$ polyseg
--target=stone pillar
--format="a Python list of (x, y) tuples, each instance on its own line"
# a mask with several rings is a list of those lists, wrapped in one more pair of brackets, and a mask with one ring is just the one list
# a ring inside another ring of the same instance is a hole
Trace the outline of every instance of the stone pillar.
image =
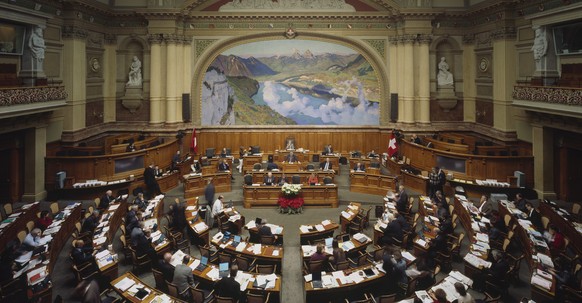
[(414, 54), (413, 45), (415, 41), (415, 36), (411, 35), (403, 35), (401, 41), (404, 45), (403, 47), (404, 59), (402, 74), (403, 75), (401, 81), (403, 81), (402, 101), (404, 109), (403, 122), (407, 123), (411, 123), (415, 122), (414, 119), (415, 112), (414, 103), (415, 103), (414, 88), (415, 81), (414, 76)]
[[(475, 52), (474, 39), (474, 35), (465, 35), (463, 38), (463, 91), (464, 101), (463, 105), (464, 113), (464, 121), (471, 122), (475, 122), (476, 118), (475, 114), (476, 108), (476, 67), (477, 65)], [(482, 64), (483, 65), (482, 69), (486, 70), (490, 67), (490, 63), (485, 59)]]
[(116, 36), (111, 34), (105, 34), (105, 48), (101, 65), (104, 81), (103, 85), (104, 113), (104, 123), (116, 121), (116, 76), (117, 72), (116, 68), (117, 64), (117, 55), (116, 57), (117, 41)]
[(418, 38), (418, 43), (416, 46), (418, 49), (418, 56), (417, 60), (418, 64), (418, 82), (416, 83), (418, 88), (419, 110), (419, 123), (430, 123), (430, 79), (429, 56), (429, 45), (433, 38), (429, 35), (420, 35)]
[(164, 39), (167, 43), (166, 62), (166, 123), (173, 123), (177, 122), (176, 117), (177, 101), (178, 103), (177, 92), (177, 51), (177, 47), (178, 37), (173, 34), (164, 34)]
[(534, 188), (540, 199), (556, 199), (557, 197), (554, 187), (554, 161), (551, 159), (554, 159), (553, 131), (550, 129), (537, 124), (532, 124), (532, 145), (534, 160)]
[(184, 42), (183, 35), (177, 38), (175, 63), (176, 61), (176, 93), (175, 95), (177, 99), (176, 103), (175, 120), (179, 122), (182, 121), (182, 105), (183, 81), (182, 76), (183, 78), (184, 63), (183, 59), (184, 49)]
[[(398, 77), (399, 73), (398, 66), (398, 37), (389, 37), (389, 89), (391, 94), (399, 94), (399, 81)], [(400, 98), (398, 103), (398, 113), (402, 112), (402, 108), (400, 106)], [(387, 106), (391, 107), (391, 99), (389, 99), (386, 104)], [(395, 109), (391, 108), (390, 111), (391, 112)], [(399, 116), (397, 116), (397, 119), (400, 120)]]
[(512, 68), (506, 68), (514, 65), (516, 56), (515, 41), (516, 34), (514, 28), (505, 28), (492, 33), (493, 43), (493, 107), (494, 112), (493, 123), (494, 128), (507, 132), (515, 130), (515, 125), (513, 117), (512, 94), (516, 79), (516, 71)]
[(161, 113), (162, 87), (162, 75), (161, 52), (161, 46), (162, 38), (161, 34), (149, 34), (148, 38), (150, 45), (150, 116), (150, 124), (158, 124), (164, 122)]
[(86, 40), (88, 33), (86, 30), (72, 26), (66, 26), (62, 28), (63, 48), (63, 83), (68, 94), (67, 103), (64, 113), (63, 131), (75, 131), (83, 129), (86, 125), (85, 117), (86, 105), (86, 83), (87, 73)]
[[(192, 50), (192, 37), (186, 36), (184, 38), (183, 55), (182, 59), (183, 71), (182, 78), (183, 82), (182, 87), (182, 93), (190, 95), (192, 90), (192, 59), (193, 55)], [(193, 121), (192, 112), (192, 104), (190, 104), (190, 108), (182, 108), (182, 111), (189, 111), (190, 113), (191, 121)]]
[(24, 167), (24, 172), (25, 176), (24, 181), (24, 193), (22, 198), (23, 202), (32, 202), (39, 201), (47, 197), (47, 193), (45, 187), (45, 162), (44, 164), (46, 153), (46, 124), (35, 128), (28, 129), (25, 134), (24, 143), (25, 160)]
[(398, 72), (393, 76), (397, 78), (398, 86), (398, 110), (399, 108), (398, 115), (398, 121), (400, 122), (404, 121), (404, 104), (403, 100), (404, 92), (404, 68), (405, 70), (404, 63), (404, 44), (402, 41), (402, 36), (398, 36), (397, 53), (397, 66)]

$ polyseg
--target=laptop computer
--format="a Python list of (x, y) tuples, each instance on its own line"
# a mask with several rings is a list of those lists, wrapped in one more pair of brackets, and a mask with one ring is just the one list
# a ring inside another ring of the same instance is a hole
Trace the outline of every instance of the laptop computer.
[(240, 244), (241, 240), (241, 236), (237, 235), (234, 235), (233, 242), (230, 244), (234, 247), (236, 247)]
[(346, 234), (342, 236), (342, 242), (347, 242), (351, 241), (351, 239), (349, 234)]
[(312, 285), (314, 289), (317, 288), (323, 288), (322, 284), (322, 280), (321, 271), (318, 270), (312, 273)]
[(208, 258), (207, 256), (203, 256), (202, 255), (200, 264), (194, 269), (197, 271), (202, 271), (207, 267), (208, 263)]
[(223, 262), (219, 264), (219, 277), (221, 278), (228, 277), (229, 275), (229, 263), (227, 262)]
[(332, 247), (333, 239), (332, 237), (328, 237), (330, 238), (326, 238), (325, 241), (325, 246), (329, 248), (331, 248)]

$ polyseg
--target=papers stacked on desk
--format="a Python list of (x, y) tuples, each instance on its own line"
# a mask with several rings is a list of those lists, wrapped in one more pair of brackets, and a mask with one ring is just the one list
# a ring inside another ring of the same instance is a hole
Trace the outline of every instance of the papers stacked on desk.
[(215, 281), (219, 279), (219, 269), (215, 267), (214, 267), (206, 274), (211, 280)]
[(180, 250), (178, 250), (172, 255), (171, 259), (170, 264), (176, 267), (177, 265), (182, 263), (183, 258), (186, 254)]
[(320, 231), (325, 231), (325, 227), (321, 224), (317, 224), (316, 226), (315, 224), (315, 228), (316, 230), (322, 232)]
[(459, 271), (454, 270), (449, 273), (449, 276), (466, 285), (471, 286), (473, 285), (473, 280), (459, 272)]
[(401, 253), (402, 257), (404, 257), (407, 261), (412, 262), (414, 262), (416, 259), (416, 257), (409, 252), (407, 251), (402, 251)]
[(207, 224), (204, 222), (200, 222), (196, 224), (193, 227), (196, 232), (199, 233), (206, 231), (208, 228)]
[(312, 227), (307, 225), (302, 225), (298, 228), (300, 228), (301, 233), (306, 233), (310, 232), (310, 231)]
[(162, 295), (158, 295), (151, 300), (150, 303), (170, 303), (174, 301), (169, 297), (169, 296), (165, 294), (160, 294)]
[(120, 281), (115, 284), (114, 287), (118, 289), (123, 292), (124, 292), (128, 289), (135, 284), (135, 282), (134, 280), (127, 277), (125, 277)]
[(544, 265), (548, 267), (554, 268), (554, 265), (552, 259), (547, 255), (539, 253), (536, 254), (538, 255), (534, 256)]
[(320, 223), (325, 226), (332, 224), (331, 220), (324, 220)]
[(353, 213), (351, 212), (342, 211), (341, 214), (344, 218), (349, 219), (352, 217)]
[(545, 279), (543, 276), (539, 275), (536, 273), (535, 272), (532, 276), (531, 280), (531, 284), (539, 287), (546, 290), (551, 290), (552, 286), (552, 281), (550, 280)]
[(236, 276), (235, 279), (240, 285), (240, 291), (246, 291), (248, 283), (250, 282), (254, 282), (255, 280), (255, 278), (250, 274), (245, 272), (239, 271)]
[(473, 266), (477, 268), (487, 268), (491, 267), (492, 262), (486, 261), (478, 257), (471, 253), (467, 253), (463, 259), (467, 262)]
[(38, 283), (42, 282), (47, 275), (47, 265), (40, 267), (31, 271), (27, 273), (27, 281), (30, 286), (34, 285)]
[[(423, 303), (432, 303), (433, 301), (433, 300), (429, 295), (427, 291), (423, 290), (419, 291), (416, 291), (415, 293), (416, 297), (420, 299)], [(413, 301), (411, 302), (414, 302), (414, 298)]]
[(342, 248), (344, 251), (348, 251), (355, 248), (355, 245), (351, 242), (353, 241), (346, 241), (348, 242), (343, 242), (342, 244)]
[(270, 274), (268, 275), (257, 275), (255, 279), (257, 283), (258, 286), (262, 288), (269, 289), (274, 288), (277, 278), (278, 277), (274, 274)]
[(358, 241), (358, 242), (363, 243), (371, 241), (371, 239), (367, 236), (362, 233), (357, 233), (353, 235), (353, 238)]

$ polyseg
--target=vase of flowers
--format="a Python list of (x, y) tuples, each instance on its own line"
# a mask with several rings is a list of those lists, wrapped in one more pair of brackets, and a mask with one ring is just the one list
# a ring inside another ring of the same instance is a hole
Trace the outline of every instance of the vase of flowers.
[(278, 200), (279, 208), (280, 213), (286, 213), (290, 214), (297, 213), (302, 213), (302, 207), (304, 203), (304, 199), (300, 196), (301, 188), (301, 184), (284, 184), (281, 188), (281, 195)]

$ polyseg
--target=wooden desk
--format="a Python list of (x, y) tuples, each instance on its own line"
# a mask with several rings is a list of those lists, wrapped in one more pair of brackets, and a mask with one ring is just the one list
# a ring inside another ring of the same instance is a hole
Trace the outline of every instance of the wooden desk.
[(420, 175), (414, 175), (407, 172), (402, 171), (401, 174), (402, 179), (402, 183), (407, 187), (419, 192), (423, 195), (424, 195), (428, 194), (429, 182), (428, 178), (423, 177)]
[[(380, 285), (385, 275), (384, 273), (374, 268), (375, 272), (375, 275), (370, 277), (366, 277), (362, 270), (375, 267), (372, 264), (360, 267), (343, 271), (346, 276), (352, 273), (358, 273), (359, 275), (361, 271), (364, 278), (361, 282), (357, 283), (352, 282), (352, 283), (343, 284), (339, 279), (335, 279), (338, 286), (336, 287), (314, 289), (311, 282), (304, 282), (304, 287), (306, 294), (306, 303), (333, 302), (344, 302), (343, 299), (354, 293), (362, 293), (366, 290)], [(331, 273), (326, 273), (326, 275), (331, 275)]]
[[(339, 242), (339, 247), (343, 249), (345, 253), (348, 258), (356, 257), (360, 255), (360, 253), (364, 253), (369, 245), (373, 242), (371, 238), (369, 238), (365, 241), (361, 242), (357, 240), (350, 236), (349, 245), (354, 247), (349, 248), (342, 246), (347, 242)], [(308, 262), (311, 257), (316, 251), (317, 245), (311, 245), (301, 245), (301, 253), (304, 262)], [(325, 247), (325, 254), (329, 256), (333, 255), (333, 247)]]
[[(339, 162), (340, 154), (327, 155), (323, 155), (317, 152), (293, 152), (297, 157), (298, 161), (305, 165), (311, 162), (315, 162), (316, 168), (319, 168), (319, 163), (324, 162), (329, 158), (333, 169), (335, 169), (337, 174), (340, 175), (341, 171), (341, 167)], [(274, 154), (274, 161), (278, 161), (283, 162), (285, 158), (289, 153), (289, 151), (279, 151)], [(312, 161), (315, 155), (319, 156), (319, 162)]]
[[(325, 171), (319, 170), (307, 171), (272, 171), (272, 175), (276, 178), (277, 182), (284, 172), (287, 179), (291, 183), (293, 175), (297, 175), (300, 176), (301, 184), (307, 185), (307, 180), (312, 172), (318, 177), (319, 183), (323, 183), (323, 179), (326, 177), (331, 177), (333, 182), (335, 175), (335, 171)], [(246, 172), (253, 177), (253, 184), (263, 184), (264, 178), (269, 171), (264, 170), (260, 171), (252, 171)]]
[(395, 191), (397, 187), (396, 188), (397, 179), (393, 176), (380, 175), (370, 174), (366, 172), (358, 172), (352, 171), (350, 174), (350, 191), (355, 192), (372, 194), (379, 195), (385, 195), (388, 190), (392, 190)]
[[(256, 259), (259, 264), (272, 264), (277, 265), (277, 271), (279, 274), (282, 270), (283, 247), (279, 246), (255, 244), (247, 242), (240, 242), (244, 244), (244, 248), (240, 251), (236, 250), (236, 248), (231, 245), (233, 239), (229, 239), (225, 242), (220, 241), (223, 239), (218, 240), (216, 235), (211, 239), (211, 243), (220, 250), (233, 256), (234, 257), (240, 255), (249, 259), (249, 260)], [(261, 247), (260, 253), (256, 254), (254, 252), (251, 248), (250, 252), (248, 249), (256, 245)]]
[(71, 186), (67, 186), (61, 189), (49, 190), (49, 197), (46, 199), (52, 200), (67, 199), (76, 200), (80, 199), (91, 200), (95, 199), (97, 197), (101, 197), (106, 191), (111, 190), (115, 193), (121, 190), (128, 189), (132, 186), (132, 183), (137, 179), (133, 178), (124, 181), (111, 184), (95, 186), (79, 187), (75, 188)]
[[(147, 285), (131, 272), (127, 272), (116, 279), (110, 282), (110, 284), (115, 291), (126, 301), (134, 303), (146, 303), (151, 302), (156, 298), (164, 296), (175, 302), (185, 303), (186, 302), (176, 298), (172, 297), (158, 290)], [(125, 279), (128, 279), (132, 281), (133, 285), (137, 284), (141, 284), (146, 289), (151, 292), (144, 298), (139, 299), (130, 292), (131, 287), (125, 290), (118, 287), (120, 282)]]
[[(108, 209), (103, 212), (101, 216), (100, 223), (102, 226), (97, 229), (97, 231), (102, 230), (98, 233), (94, 233), (93, 238), (93, 247), (100, 246), (106, 248), (108, 245), (113, 244), (115, 234), (118, 230), (127, 211), (128, 207), (126, 200), (124, 200), (118, 203), (113, 203), (109, 205)], [(114, 258), (112, 262), (108, 264), (100, 264), (100, 262), (96, 262), (103, 277), (107, 277), (110, 281), (118, 277), (118, 261)], [(102, 231), (108, 228), (108, 230), (104, 232)]]
[(195, 238), (199, 240), (203, 245), (209, 245), (209, 233), (210, 229), (206, 223), (202, 219), (199, 214), (198, 202), (198, 198), (186, 200), (186, 206), (184, 210), (187, 221), (190, 229)]
[(345, 211), (342, 211), (342, 212), (339, 217), (340, 224), (342, 233), (346, 233), (347, 227), (356, 217), (359, 214), (360, 210), (361, 204), (356, 202), (350, 202)]
[(243, 171), (248, 171), (253, 169), (254, 164), (258, 163), (262, 165), (263, 158), (263, 154), (258, 154), (256, 155), (247, 155), (243, 156)]
[[(461, 186), (465, 191), (466, 195), (470, 198), (479, 199), (483, 195), (489, 196), (493, 193), (499, 193), (506, 194), (511, 200), (518, 193), (522, 193), (526, 199), (537, 199), (537, 193), (533, 189), (529, 188), (523, 188), (515, 186), (506, 187), (494, 186), (479, 185), (473, 181), (471, 183), (465, 182), (455, 179), (451, 180), (448, 180), (453, 188), (457, 186)], [(503, 179), (498, 181), (504, 181)]]
[(454, 211), (456, 212), (463, 227), (466, 235), (470, 241), (470, 243), (474, 243), (475, 241), (475, 235), (472, 226), (472, 218), (468, 210), (463, 205), (461, 201), (456, 197), (454, 199)]
[(231, 191), (231, 172), (222, 172), (218, 173), (203, 175), (198, 174), (194, 175), (188, 174), (183, 176), (182, 178), (184, 186), (184, 199), (190, 199), (204, 194), (204, 190), (207, 184), (207, 180), (212, 177), (216, 193), (229, 192)]
[[(33, 202), (35, 203), (28, 204), (19, 209), (13, 210), (13, 214), (20, 214), (16, 217), (12, 217), (14, 220), (6, 226), (0, 231), (0, 247), (2, 251), (5, 248), (9, 242), (17, 238), (18, 233), (23, 230), (27, 230), (26, 224), (30, 221), (34, 221), (35, 223), (38, 218), (36, 213), (39, 212), (39, 202)], [(7, 219), (3, 220), (6, 221)]]
[(567, 237), (570, 241), (569, 246), (574, 249), (575, 252), (582, 255), (582, 234), (576, 230), (572, 222), (568, 220), (556, 212), (555, 206), (547, 203), (541, 202), (539, 205), (539, 210), (541, 215), (549, 218), (551, 224), (555, 224), (565, 237)]
[[(328, 238), (333, 236), (335, 230), (339, 228), (339, 224), (333, 222), (329, 220), (325, 220), (320, 223), (313, 225), (301, 225), (299, 231), (300, 229), (300, 244), (307, 245), (311, 241)], [(317, 227), (320, 226), (318, 231)], [(302, 228), (306, 230), (305, 232)]]
[(161, 192), (166, 192), (178, 186), (179, 173), (176, 170), (175, 172), (169, 173), (155, 179), (160, 187)]
[[(304, 199), (304, 206), (310, 206), (333, 207), (338, 207), (338, 188), (334, 185), (317, 185), (313, 186), (303, 186), (300, 194)], [(243, 188), (243, 192), (244, 200), (243, 204), (246, 209), (255, 206), (265, 207), (263, 206), (273, 207), (278, 205), (277, 201), (281, 193), (281, 186), (245, 186)]]

